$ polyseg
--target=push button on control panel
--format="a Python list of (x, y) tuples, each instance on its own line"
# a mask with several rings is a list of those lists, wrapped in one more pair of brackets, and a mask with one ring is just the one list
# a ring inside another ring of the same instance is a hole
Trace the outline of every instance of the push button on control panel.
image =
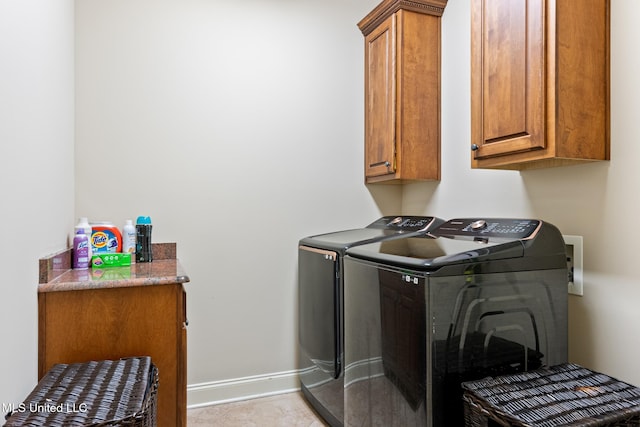
[(480, 230), (481, 230), (487, 227), (487, 222), (484, 220), (477, 220), (471, 223), (471, 229), (475, 231)]

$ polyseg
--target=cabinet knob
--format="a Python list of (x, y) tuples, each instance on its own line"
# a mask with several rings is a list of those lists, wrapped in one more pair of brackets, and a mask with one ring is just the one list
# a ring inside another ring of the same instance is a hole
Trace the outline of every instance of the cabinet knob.
[(368, 166), (373, 167), (381, 166), (383, 165), (388, 168), (392, 165), (391, 164), (389, 161), (381, 161), (383, 162), (379, 162), (371, 164)]
[(487, 228), (487, 222), (484, 220), (477, 220), (473, 222), (472, 221), (471, 226), (472, 230), (475, 231), (481, 230), (485, 228)]
[(476, 144), (472, 144), (471, 146), (471, 150), (473, 151), (477, 151), (479, 148), (480, 147)]

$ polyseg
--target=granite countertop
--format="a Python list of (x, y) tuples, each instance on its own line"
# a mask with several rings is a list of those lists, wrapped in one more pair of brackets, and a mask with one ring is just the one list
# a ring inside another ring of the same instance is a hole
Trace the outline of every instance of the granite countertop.
[(130, 266), (120, 267), (111, 267), (98, 269), (76, 270), (70, 269), (71, 249), (65, 250), (40, 260), (40, 283), (38, 287), (38, 293), (92, 289), (173, 284), (190, 282), (189, 278), (176, 257), (175, 243), (153, 244), (154, 260), (148, 263), (134, 263)]

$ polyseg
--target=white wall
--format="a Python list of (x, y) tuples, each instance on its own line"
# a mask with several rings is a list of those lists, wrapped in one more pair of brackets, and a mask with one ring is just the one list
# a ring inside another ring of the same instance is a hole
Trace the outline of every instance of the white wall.
[(433, 213), (446, 217), (469, 216), (509, 216), (542, 218), (558, 226), (564, 234), (584, 236), (584, 297), (569, 296), (569, 356), (571, 361), (618, 376), (635, 384), (640, 384), (640, 372), (637, 368), (637, 355), (640, 350), (640, 312), (637, 307), (640, 300), (640, 282), (636, 268), (640, 229), (637, 225), (640, 203), (638, 195), (640, 188), (640, 145), (637, 140), (640, 111), (640, 63), (633, 40), (639, 40), (640, 3), (634, 0), (614, 0), (611, 9), (611, 162), (523, 172), (471, 170), (469, 146), (470, 124), (469, 1), (449, 1), (442, 22), (443, 42), (442, 65), (442, 179), (440, 183), (415, 184), (405, 187), (403, 193), (403, 212), (412, 214)]
[[(188, 292), (188, 382), (192, 385), (256, 375), (286, 372), (297, 369), (297, 241), (306, 235), (365, 225), (382, 215), (399, 212), (401, 187), (374, 187), (375, 201), (363, 183), (363, 37), (355, 24), (376, 4), (375, 0), (343, 1), (233, 0), (204, 2), (197, 0), (84, 0), (76, 3), (76, 105), (76, 216), (111, 220), (121, 227), (125, 220), (143, 214), (152, 216), (154, 241), (178, 241), (178, 255), (191, 277)], [(200, 404), (190, 395), (189, 404)]]
[(0, 267), (4, 276), (0, 284), (2, 307), (0, 311), (0, 326), (3, 335), (0, 356), (0, 405), (19, 404), (36, 384), (37, 370), (37, 307), (38, 259), (67, 246), (67, 231), (73, 226), (74, 202), (73, 140), (74, 136), (73, 0), (0, 0), (0, 237)]

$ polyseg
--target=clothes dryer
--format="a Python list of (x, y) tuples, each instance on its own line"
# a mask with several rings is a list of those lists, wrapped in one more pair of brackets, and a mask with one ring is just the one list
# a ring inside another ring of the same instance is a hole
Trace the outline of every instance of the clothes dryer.
[(444, 222), (439, 218), (420, 216), (385, 216), (363, 228), (340, 231), (300, 239), (298, 252), (299, 288), (299, 341), (301, 390), (306, 398), (323, 418), (332, 426), (342, 426), (344, 413), (343, 378), (343, 282), (344, 278), (343, 259), (346, 250), (358, 245), (424, 234)]
[(567, 362), (567, 267), (564, 241), (557, 228), (545, 221), (525, 219), (471, 219), (451, 219), (427, 235), (374, 243), (350, 248), (345, 259), (344, 307), (345, 355), (344, 379), (345, 426), (416, 426), (445, 427), (464, 426), (461, 382), (491, 375), (509, 374)]

